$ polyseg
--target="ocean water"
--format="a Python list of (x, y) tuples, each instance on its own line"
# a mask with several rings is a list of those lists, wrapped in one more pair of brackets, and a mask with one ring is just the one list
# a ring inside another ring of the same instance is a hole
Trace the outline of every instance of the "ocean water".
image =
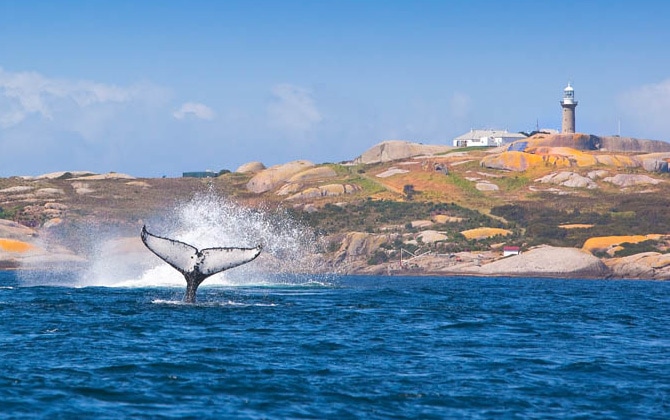
[(298, 278), (278, 284), (200, 287), (197, 305), (180, 304), (183, 287), (99, 287), (25, 286), (14, 272), (0, 272), (0, 418), (247, 418), (251, 419), (340, 418), (390, 419), (395, 418), (623, 418), (670, 419), (670, 282), (430, 277), (335, 277), (321, 283)]

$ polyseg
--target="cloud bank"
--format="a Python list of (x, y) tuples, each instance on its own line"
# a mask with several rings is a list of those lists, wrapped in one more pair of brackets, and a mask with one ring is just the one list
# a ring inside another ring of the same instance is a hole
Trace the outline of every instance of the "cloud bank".
[(59, 113), (73, 106), (84, 109), (96, 105), (110, 103), (122, 103), (134, 100), (144, 93), (142, 88), (137, 86), (125, 88), (87, 81), (73, 81), (54, 79), (50, 79), (36, 72), (8, 72), (0, 67), (0, 127), (7, 128), (21, 123), (32, 114), (48, 120), (54, 120)]

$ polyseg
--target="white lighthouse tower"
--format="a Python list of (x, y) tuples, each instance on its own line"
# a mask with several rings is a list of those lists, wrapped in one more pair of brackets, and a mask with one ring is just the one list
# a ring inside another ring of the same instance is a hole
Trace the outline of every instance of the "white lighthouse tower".
[(563, 98), (560, 102), (563, 110), (562, 121), (562, 133), (575, 133), (575, 109), (578, 103), (574, 98), (574, 90), (569, 82), (567, 86), (564, 90), (564, 94)]

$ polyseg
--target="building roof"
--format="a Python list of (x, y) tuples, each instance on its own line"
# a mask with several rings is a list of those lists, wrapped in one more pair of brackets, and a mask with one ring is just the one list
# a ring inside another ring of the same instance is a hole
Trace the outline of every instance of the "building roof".
[(495, 138), (502, 137), (519, 139), (526, 138), (526, 136), (520, 133), (509, 132), (506, 130), (494, 130), (474, 129), (453, 139), (455, 140), (478, 140), (484, 137), (491, 137)]

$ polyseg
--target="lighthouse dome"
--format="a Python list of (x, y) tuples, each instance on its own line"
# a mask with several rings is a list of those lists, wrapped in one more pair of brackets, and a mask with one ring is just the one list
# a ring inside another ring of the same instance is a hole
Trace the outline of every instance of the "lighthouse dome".
[(570, 83), (568, 83), (567, 87), (564, 88), (564, 90), (563, 103), (568, 104), (573, 104), (573, 102), (576, 106), (576, 101), (574, 101), (574, 90)]

